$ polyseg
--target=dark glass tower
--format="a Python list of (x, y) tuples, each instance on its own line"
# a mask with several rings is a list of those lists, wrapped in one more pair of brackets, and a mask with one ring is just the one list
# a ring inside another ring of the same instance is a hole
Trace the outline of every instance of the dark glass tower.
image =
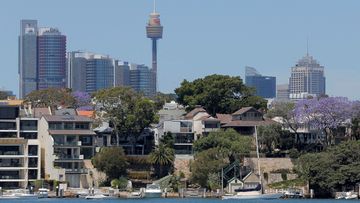
[(150, 96), (154, 96), (156, 94), (157, 90), (157, 40), (162, 38), (163, 28), (163, 27), (160, 22), (160, 14), (156, 12), (155, 7), (155, 2), (154, 4), (154, 9), (150, 16), (148, 24), (146, 28), (147, 37), (151, 39), (152, 41), (152, 66), (151, 71), (152, 75), (151, 80), (151, 85)]
[(38, 81), (38, 90), (49, 88), (62, 88), (66, 87), (66, 36), (62, 35), (57, 29), (53, 28), (40, 28), (38, 35), (37, 49)]
[(263, 76), (257, 72), (255, 68), (249, 67), (245, 67), (245, 80), (246, 86), (252, 87), (256, 90), (255, 94), (264, 98), (275, 98), (276, 96), (276, 77), (270, 76)]

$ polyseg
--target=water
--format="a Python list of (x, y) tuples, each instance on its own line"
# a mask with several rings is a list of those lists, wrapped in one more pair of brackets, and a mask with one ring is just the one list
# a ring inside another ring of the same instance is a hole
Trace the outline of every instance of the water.
[(200, 198), (194, 199), (164, 199), (166, 198), (158, 199), (126, 199), (104, 200), (97, 200), (75, 199), (56, 199), (35, 199), (31, 200), (27, 199), (27, 200), (23, 199), (13, 200), (0, 200), (0, 202), (27, 203), (42, 203), (40, 202), (49, 203), (79, 203), (77, 202), (83, 203), (87, 202), (94, 203), (314, 203), (340, 203), (359, 202), (359, 200), (338, 200), (328, 199), (318, 200), (302, 199), (286, 200), (282, 199), (276, 200), (231, 200), (209, 199), (204, 199)]

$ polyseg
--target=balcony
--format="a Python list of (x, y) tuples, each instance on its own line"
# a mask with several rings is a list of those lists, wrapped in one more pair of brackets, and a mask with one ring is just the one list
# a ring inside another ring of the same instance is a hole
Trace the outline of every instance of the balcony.
[(194, 141), (194, 135), (192, 134), (175, 134), (175, 144), (192, 144)]
[(83, 168), (79, 169), (72, 169), (66, 168), (65, 171), (65, 173), (76, 173), (87, 174), (88, 173), (88, 169)]
[(58, 160), (82, 160), (84, 159), (84, 155), (55, 155), (57, 161)]
[(180, 127), (180, 132), (192, 132), (192, 128), (190, 127)]

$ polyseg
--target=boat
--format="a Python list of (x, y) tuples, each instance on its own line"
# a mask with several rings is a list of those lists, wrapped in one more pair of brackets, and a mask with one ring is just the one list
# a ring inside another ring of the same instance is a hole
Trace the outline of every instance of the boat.
[(0, 195), (0, 199), (18, 199), (19, 197), (14, 194), (9, 194), (11, 195)]
[(110, 196), (102, 194), (96, 194), (92, 195), (89, 195), (85, 196), (85, 199), (90, 199), (88, 200), (95, 199), (113, 199), (117, 198), (114, 196)]
[(145, 190), (145, 196), (143, 197), (148, 198), (160, 198), (162, 194), (162, 191), (159, 185), (154, 183), (152, 184), (148, 184)]
[(255, 125), (255, 136), (256, 146), (257, 160), (259, 179), (259, 184), (254, 188), (245, 188), (237, 189), (235, 190), (236, 194), (230, 194), (222, 196), (223, 201), (224, 200), (231, 199), (245, 199), (249, 200), (254, 199), (262, 199), (266, 200), (271, 199), (278, 199), (282, 197), (284, 195), (281, 193), (274, 193), (264, 194), (263, 191), (262, 185), (261, 170), (259, 158), (259, 150), (257, 134), (257, 129)]
[(22, 193), (15, 193), (14, 195), (19, 198), (24, 199), (29, 199), (38, 198), (38, 195), (36, 194)]
[(358, 195), (352, 192), (343, 192), (339, 194), (335, 199), (345, 199), (347, 200), (358, 199)]
[(48, 198), (48, 191), (50, 191), (46, 188), (39, 188), (38, 193), (38, 198)]
[(144, 196), (143, 192), (139, 191), (140, 192), (131, 192), (127, 197), (127, 198), (132, 199), (137, 199), (145, 197)]

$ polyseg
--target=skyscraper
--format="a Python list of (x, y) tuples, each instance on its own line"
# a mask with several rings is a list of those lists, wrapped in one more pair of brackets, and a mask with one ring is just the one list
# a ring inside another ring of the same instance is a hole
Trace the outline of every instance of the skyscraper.
[(23, 98), (32, 91), (51, 87), (58, 88), (62, 88), (66, 86), (65, 82), (66, 74), (66, 63), (65, 59), (66, 51), (66, 36), (62, 35), (57, 28), (38, 28), (37, 21), (35, 20), (21, 20), (20, 24), (19, 47), (19, 97)]
[(304, 99), (308, 95), (312, 95), (319, 96), (325, 94), (325, 84), (324, 67), (319, 64), (313, 57), (307, 54), (303, 58), (299, 60), (295, 66), (291, 68), (291, 76), (289, 80), (290, 99)]
[(137, 92), (143, 93), (146, 96), (153, 96), (152, 87), (151, 88), (152, 78), (152, 70), (147, 67), (148, 66), (143, 65), (131, 64), (130, 67), (130, 86)]
[(255, 94), (264, 98), (275, 98), (276, 96), (276, 77), (270, 76), (263, 76), (259, 73), (257, 71), (255, 68), (246, 66), (245, 69), (245, 83), (248, 87), (252, 87), (255, 88), (256, 92)]
[(68, 73), (67, 78), (68, 84), (66, 85), (74, 91), (81, 91), (91, 93), (101, 89), (109, 88), (114, 87), (115, 82), (114, 81), (115, 79), (114, 74), (115, 60), (108, 56), (89, 52), (74, 51), (67, 54), (67, 71)]
[(21, 20), (20, 24), (19, 47), (19, 71), (18, 69), (19, 77), (19, 98), (23, 98), (32, 91), (37, 90), (37, 28), (37, 20)]
[(276, 99), (279, 100), (289, 100), (289, 85), (287, 84), (279, 84), (281, 85), (277, 85), (277, 92)]
[(124, 62), (116, 60), (115, 63), (115, 69), (114, 73), (115, 81), (114, 80), (116, 88), (117, 87), (120, 86), (130, 86), (130, 67), (128, 63), (129, 62)]
[(57, 88), (62, 88), (66, 87), (66, 36), (61, 34), (59, 30), (55, 28), (39, 28), (38, 33), (37, 51), (38, 81), (38, 89)]
[(150, 16), (146, 29), (147, 37), (151, 39), (152, 41), (152, 58), (151, 79), (151, 88), (149, 97), (150, 96), (154, 96), (156, 93), (158, 88), (157, 85), (157, 40), (162, 38), (163, 28), (163, 27), (160, 22), (160, 14), (156, 12), (155, 5), (155, 0), (154, 3), (154, 9)]

